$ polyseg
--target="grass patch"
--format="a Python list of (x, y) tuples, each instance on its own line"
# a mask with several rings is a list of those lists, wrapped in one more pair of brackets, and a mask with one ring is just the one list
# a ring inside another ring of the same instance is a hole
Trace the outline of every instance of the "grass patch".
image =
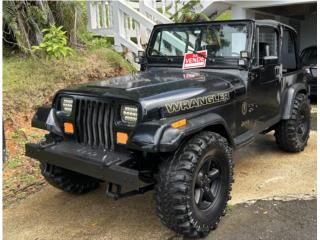
[(226, 210), (226, 214), (230, 214), (232, 212), (233, 206), (234, 205), (228, 204), (227, 203)]
[(110, 76), (114, 76), (127, 73), (134, 70), (132, 66), (118, 53), (110, 49), (94, 49), (75, 53), (74, 55), (62, 60), (39, 60), (31, 58), (23, 58), (20, 56), (5, 57), (3, 60), (3, 87), (4, 113), (6, 118), (10, 117), (17, 112), (28, 112), (43, 104), (50, 104), (55, 91), (64, 87), (91, 80)]
[(20, 159), (12, 158), (6, 163), (8, 164), (6, 164), (9, 169), (15, 169), (20, 166), (21, 166), (22, 162)]

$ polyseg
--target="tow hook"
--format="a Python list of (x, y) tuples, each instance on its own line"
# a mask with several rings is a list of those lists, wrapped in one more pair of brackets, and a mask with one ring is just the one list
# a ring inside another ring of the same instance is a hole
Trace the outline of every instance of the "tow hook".
[(51, 142), (47, 142), (47, 139), (42, 139), (39, 141), (39, 145), (41, 149), (43, 149), (57, 144), (56, 143), (55, 141)]

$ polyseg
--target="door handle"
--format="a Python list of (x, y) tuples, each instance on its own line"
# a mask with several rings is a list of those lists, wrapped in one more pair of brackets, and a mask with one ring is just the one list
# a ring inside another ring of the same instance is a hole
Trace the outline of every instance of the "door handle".
[(278, 81), (277, 81), (281, 87), (282, 85), (282, 73), (283, 75), (282, 70), (282, 65), (278, 66), (275, 66), (275, 76)]
[(280, 67), (276, 66), (275, 66), (274, 70), (275, 68), (275, 74), (277, 78), (279, 74)]

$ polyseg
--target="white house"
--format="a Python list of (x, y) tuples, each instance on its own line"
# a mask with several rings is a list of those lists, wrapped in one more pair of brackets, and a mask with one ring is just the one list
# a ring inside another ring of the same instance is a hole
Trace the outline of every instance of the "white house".
[[(168, 16), (168, 12), (172, 14), (180, 8), (190, 0), (107, 0), (105, 1), (101, 0), (99, 1), (87, 1), (88, 19), (88, 30), (97, 35), (112, 37), (114, 38), (114, 46), (117, 51), (127, 53), (128, 60), (133, 62), (132, 53), (136, 55), (139, 50), (142, 50), (147, 42), (153, 27), (155, 24), (172, 22)], [(316, 45), (317, 41), (317, 4), (316, 0), (294, 0), (248, 1), (212, 0), (200, 0), (202, 8), (198, 10), (210, 17), (215, 16), (226, 10), (231, 10), (232, 19), (271, 19), (279, 21), (294, 27), (297, 31), (299, 36), (298, 41), (301, 50), (311, 45)]]
[(202, 4), (204, 7), (203, 12), (209, 16), (216, 12), (220, 12), (227, 9), (231, 9), (233, 19), (273, 19), (289, 25), (293, 27), (298, 31), (299, 37), (300, 49), (303, 49), (308, 46), (317, 44), (317, 2), (308, 0), (297, 0), (283, 1), (279, 0), (267, 1), (219, 1), (201, 0)]

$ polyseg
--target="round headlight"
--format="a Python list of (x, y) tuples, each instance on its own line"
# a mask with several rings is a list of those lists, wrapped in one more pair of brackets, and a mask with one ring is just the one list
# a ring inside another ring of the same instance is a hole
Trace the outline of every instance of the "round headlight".
[(138, 108), (135, 106), (127, 105), (123, 105), (122, 104), (120, 113), (121, 117), (121, 121), (126, 124), (130, 126), (134, 126), (136, 123), (138, 119)]
[(61, 109), (64, 114), (68, 116), (70, 116), (72, 111), (73, 105), (73, 100), (72, 98), (62, 97), (61, 100)]

